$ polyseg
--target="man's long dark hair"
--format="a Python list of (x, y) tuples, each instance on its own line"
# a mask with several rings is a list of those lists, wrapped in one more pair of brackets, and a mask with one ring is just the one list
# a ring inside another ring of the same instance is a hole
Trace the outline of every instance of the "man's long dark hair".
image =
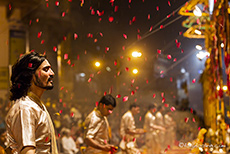
[(17, 62), (13, 65), (12, 69), (11, 82), (10, 93), (11, 91), (10, 100), (13, 101), (14, 101), (24, 96), (26, 96), (31, 84), (32, 77), (35, 72), (41, 64), (46, 58), (44, 55), (41, 55), (35, 52), (32, 52), (25, 54), (19, 58)]

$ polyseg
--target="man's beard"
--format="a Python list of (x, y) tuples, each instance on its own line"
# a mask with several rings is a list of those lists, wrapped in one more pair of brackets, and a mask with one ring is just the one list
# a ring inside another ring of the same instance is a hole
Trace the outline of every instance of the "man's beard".
[[(49, 90), (53, 89), (54, 85), (53, 87), (53, 83), (50, 87), (49, 85), (45, 86), (43, 85), (39, 77), (37, 77), (39, 76), (35, 74), (36, 81), (34, 83), (35, 85), (43, 89)], [(53, 78), (51, 77), (50, 77), (47, 82), (48, 85), (48, 82)]]

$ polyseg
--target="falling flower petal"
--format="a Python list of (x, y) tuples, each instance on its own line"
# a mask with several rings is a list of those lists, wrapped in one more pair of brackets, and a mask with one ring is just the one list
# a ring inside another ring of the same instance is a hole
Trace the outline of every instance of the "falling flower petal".
[(170, 105), (165, 103), (164, 106), (166, 107), (170, 107), (168, 106)]
[(70, 65), (71, 63), (70, 59), (69, 61), (68, 59), (67, 64)]
[(128, 100), (128, 96), (124, 96), (123, 98), (123, 102), (129, 101)]
[(63, 90), (64, 88), (65, 87), (61, 87), (60, 90)]
[(114, 12), (117, 12), (118, 10), (118, 6), (115, 6), (114, 8)]
[(139, 121), (143, 120), (142, 119), (141, 115), (139, 118)]
[(127, 71), (129, 71), (129, 68), (127, 67), (124, 69)]
[(132, 90), (131, 95), (134, 95), (136, 93), (133, 91)]
[(41, 44), (44, 44), (45, 41), (43, 40), (41, 40)]
[(64, 54), (64, 58), (65, 60), (68, 59), (68, 54)]
[(159, 6), (158, 7), (157, 5), (156, 10), (159, 11)]
[(89, 77), (88, 82), (91, 82), (92, 78), (90, 78)]
[(175, 58), (174, 57), (173, 62), (176, 62), (178, 60)]
[(114, 18), (113, 17), (109, 17), (109, 22), (113, 22)]
[(153, 98), (157, 97), (156, 96), (156, 94), (153, 94)]
[(54, 53), (55, 52), (57, 52), (57, 47), (55, 45), (53, 48)]
[(114, 64), (116, 67), (117, 63), (117, 60), (114, 60)]
[(191, 107), (190, 112), (193, 113), (193, 109)]
[(127, 39), (127, 35), (125, 34), (123, 34), (123, 36), (126, 40)]
[(59, 6), (59, 1), (56, 1), (55, 4), (57, 6)]
[(187, 116), (184, 120), (185, 122), (186, 123), (187, 123), (189, 119)]
[(148, 20), (150, 20), (150, 14), (148, 14)]
[(132, 85), (135, 81), (135, 79), (132, 79), (131, 81)]
[(167, 58), (170, 59), (173, 57), (171, 55), (167, 55)]
[(74, 113), (72, 111), (70, 114), (70, 117), (74, 117)]
[(170, 0), (169, 2), (168, 0), (168, 5), (171, 6)]
[(193, 118), (193, 122), (196, 122), (195, 119), (196, 118)]
[(158, 54), (161, 54), (161, 50), (157, 49)]
[(165, 101), (165, 98), (162, 98), (162, 103), (166, 102)]
[(119, 94), (115, 96), (117, 97), (115, 98), (120, 98), (122, 96)]
[(192, 83), (195, 83), (196, 81), (196, 79), (194, 79), (193, 78)]
[(97, 102), (95, 103), (96, 107), (99, 105), (99, 102)]
[(175, 107), (171, 107), (170, 109), (172, 112), (175, 111)]
[(146, 81), (147, 85), (149, 82), (147, 79)]
[(40, 38), (42, 34), (42, 32), (38, 32), (38, 33), (37, 37)]
[(162, 25), (160, 25), (160, 29), (164, 28), (164, 26)]

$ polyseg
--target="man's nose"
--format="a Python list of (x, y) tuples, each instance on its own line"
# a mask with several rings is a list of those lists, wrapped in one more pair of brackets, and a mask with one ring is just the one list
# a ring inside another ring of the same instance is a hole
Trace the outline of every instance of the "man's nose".
[(54, 76), (55, 74), (53, 70), (51, 68), (50, 70), (50, 76)]

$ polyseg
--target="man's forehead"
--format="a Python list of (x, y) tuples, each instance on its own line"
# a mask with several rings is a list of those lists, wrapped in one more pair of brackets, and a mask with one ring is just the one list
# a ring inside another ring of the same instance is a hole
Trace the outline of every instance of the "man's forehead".
[(51, 67), (50, 62), (49, 64), (48, 60), (45, 59), (41, 64), (39, 67), (41, 69), (45, 67)]

